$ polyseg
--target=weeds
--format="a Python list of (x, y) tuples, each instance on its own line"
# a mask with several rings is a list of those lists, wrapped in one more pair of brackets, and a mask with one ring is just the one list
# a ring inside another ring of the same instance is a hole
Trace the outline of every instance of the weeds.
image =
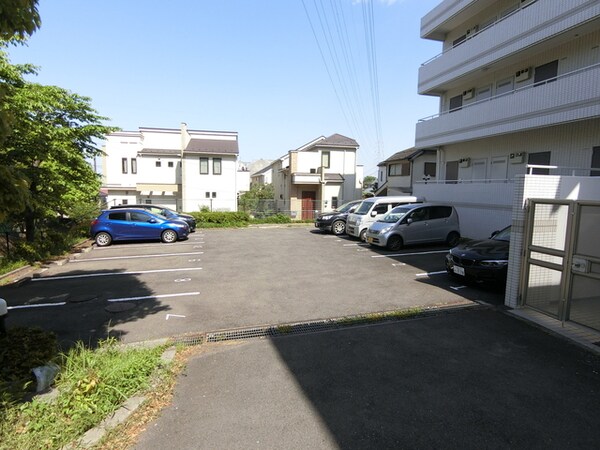
[(32, 402), (20, 404), (6, 402), (0, 406), (0, 413), (4, 413), (4, 419), (0, 424), (0, 449), (60, 448), (82, 435), (86, 431), (99, 423), (108, 415), (116, 410), (124, 400), (148, 387), (150, 382), (151, 376), (160, 365), (160, 357), (163, 347), (148, 349), (137, 348), (124, 350), (118, 346), (115, 338), (102, 342), (97, 350), (86, 349), (81, 343), (61, 357), (61, 371), (56, 381), (57, 397), (52, 402), (46, 402), (36, 397)]

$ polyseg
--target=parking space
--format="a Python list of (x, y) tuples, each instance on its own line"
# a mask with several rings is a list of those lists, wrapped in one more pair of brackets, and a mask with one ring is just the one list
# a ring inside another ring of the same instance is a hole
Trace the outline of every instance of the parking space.
[(172, 335), (269, 324), (286, 323), (421, 306), (455, 304), (470, 300), (501, 304), (502, 293), (462, 285), (444, 272), (444, 255), (448, 249), (441, 246), (410, 248), (394, 253), (372, 248), (352, 239), (324, 234), (307, 227), (261, 228), (199, 230), (187, 240), (172, 244), (148, 243), (119, 244), (104, 248), (96, 248), (61, 266), (52, 266), (22, 286), (0, 287), (0, 296), (7, 299), (11, 308), (7, 326), (23, 324), (38, 325), (56, 331), (65, 343), (77, 340), (94, 341), (110, 334), (128, 342), (167, 337)]

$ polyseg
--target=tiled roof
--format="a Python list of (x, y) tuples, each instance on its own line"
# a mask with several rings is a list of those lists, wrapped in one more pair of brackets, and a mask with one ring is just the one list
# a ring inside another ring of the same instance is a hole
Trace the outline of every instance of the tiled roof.
[(228, 154), (239, 154), (238, 144), (237, 140), (225, 140), (203, 139), (191, 139), (184, 152), (191, 153), (205, 153)]
[(321, 146), (335, 146), (356, 147), (360, 147), (356, 140), (347, 137), (339, 134), (334, 134), (317, 143), (316, 145)]

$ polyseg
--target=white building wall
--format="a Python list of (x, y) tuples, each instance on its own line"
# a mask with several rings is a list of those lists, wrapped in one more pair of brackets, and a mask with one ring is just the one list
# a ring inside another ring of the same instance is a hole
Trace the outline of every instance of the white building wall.
[[(235, 211), (237, 208), (237, 189), (236, 185), (237, 169), (237, 161), (235, 156), (226, 156), (202, 155), (202, 157), (209, 157), (209, 174), (200, 174), (200, 155), (184, 156), (183, 170), (186, 187), (186, 192), (183, 202), (183, 211), (198, 211), (203, 207), (207, 207), (213, 211)], [(213, 175), (213, 159), (217, 157), (222, 159), (221, 165), (222, 175)], [(217, 196), (212, 196), (214, 192)]]
[(139, 128), (143, 135), (143, 144), (144, 148), (153, 149), (168, 149), (181, 150), (181, 135), (180, 130), (143, 128)]

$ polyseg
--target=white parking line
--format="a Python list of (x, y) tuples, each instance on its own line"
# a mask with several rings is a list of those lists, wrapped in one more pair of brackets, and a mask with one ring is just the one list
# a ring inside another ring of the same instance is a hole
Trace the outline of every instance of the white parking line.
[(146, 255), (121, 256), (117, 257), (106, 257), (89, 259), (79, 260), (71, 260), (70, 263), (90, 262), (99, 261), (112, 260), (127, 259), (144, 258), (163, 257), (168, 256), (191, 255), (196, 255), (205, 253), (203, 252), (186, 252), (184, 253), (158, 254)]
[(32, 282), (60, 280), (93, 277), (109, 276), (130, 275), (134, 275), (151, 273), (172, 272), (179, 271), (202, 270), (202, 268), (181, 268), (177, 269), (165, 269), (142, 271), (121, 272), (101, 273), (88, 274), (65, 276), (48, 277), (38, 278), (32, 278), (31, 280)]
[(43, 304), (25, 305), (11, 306), (7, 307), (8, 310), (17, 309), (35, 308), (44, 307), (62, 306), (66, 305), (66, 302), (60, 302), (58, 303), (47, 303)]
[(123, 298), (119, 298), (107, 299), (108, 302), (117, 302), (134, 301), (152, 299), (166, 298), (175, 297), (187, 296), (198, 295), (201, 293), (199, 292), (186, 292), (188, 293), (168, 294), (148, 296), (133, 297)]
[(344, 247), (357, 246), (369, 246), (369, 244), (361, 243), (352, 243), (350, 244), (343, 244)]
[(444, 253), (448, 253), (448, 250), (443, 250), (439, 251), (420, 252), (408, 253), (398, 253), (394, 254), (376, 255), (370, 256), (373, 258), (396, 257), (399, 256), (409, 256), (420, 255), (431, 254)]
[(417, 272), (416, 277), (422, 277), (436, 275), (445, 274), (448, 272), (444, 270), (445, 271), (441, 271), (422, 273), (418, 273)]

